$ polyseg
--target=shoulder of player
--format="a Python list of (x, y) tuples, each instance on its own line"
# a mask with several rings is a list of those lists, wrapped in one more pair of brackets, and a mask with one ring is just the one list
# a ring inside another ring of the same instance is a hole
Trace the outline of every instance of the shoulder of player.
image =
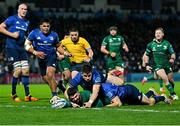
[(87, 40), (85, 38), (81, 37), (79, 37), (79, 42), (87, 42)]

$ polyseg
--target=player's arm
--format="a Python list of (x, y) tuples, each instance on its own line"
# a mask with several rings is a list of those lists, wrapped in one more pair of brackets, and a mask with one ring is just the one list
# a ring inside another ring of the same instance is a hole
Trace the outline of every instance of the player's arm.
[(7, 27), (5, 23), (4, 22), (0, 24), (0, 33), (4, 34), (5, 35), (13, 38), (16, 39), (19, 37), (19, 32), (11, 32), (7, 30)]
[(122, 106), (122, 103), (118, 96), (116, 96), (111, 100), (111, 104), (106, 105), (106, 106), (111, 107), (117, 107), (115, 106), (119, 107)]
[(88, 50), (87, 48), (88, 56), (90, 59), (91, 60), (92, 59), (94, 54), (91, 48), (89, 48)]
[(142, 66), (145, 67), (146, 67), (146, 65), (149, 61), (149, 57), (145, 54), (147, 53), (145, 51), (142, 57)]
[(129, 49), (126, 43), (124, 43), (122, 48), (126, 51), (124, 52), (129, 52)]
[(100, 84), (94, 84), (93, 87), (91, 96), (88, 102), (84, 103), (84, 107), (89, 108), (91, 107), (93, 103), (96, 99), (98, 96), (98, 95), (100, 88)]
[(151, 72), (152, 68), (149, 63), (149, 55), (145, 52), (143, 56), (143, 61), (144, 63), (143, 64), (147, 71)]
[(56, 45), (57, 47), (57, 51), (61, 54), (65, 56), (71, 57), (73, 55), (67, 51), (63, 48), (64, 46), (62, 41), (61, 41)]
[(42, 59), (44, 59), (45, 55), (45, 53), (40, 51), (36, 51), (33, 46), (31, 41), (27, 39), (25, 41), (24, 47), (26, 50), (27, 51)]
[(169, 44), (169, 48), (168, 48), (170, 55), (170, 57), (169, 62), (173, 64), (176, 58), (176, 56), (173, 48), (171, 44)]

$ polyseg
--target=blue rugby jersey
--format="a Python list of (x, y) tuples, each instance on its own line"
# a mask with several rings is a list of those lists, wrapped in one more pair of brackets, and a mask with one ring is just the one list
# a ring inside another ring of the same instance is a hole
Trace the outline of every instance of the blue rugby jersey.
[(43, 33), (39, 28), (37, 29), (32, 30), (28, 36), (28, 38), (27, 39), (33, 43), (33, 47), (34, 47), (36, 51), (41, 51), (45, 53), (47, 57), (48, 56), (52, 56), (50, 55), (56, 53), (56, 46), (59, 42), (59, 38), (57, 33), (52, 31), (47, 35), (43, 34)]
[(7, 27), (7, 30), (11, 32), (17, 32), (18, 30), (19, 34), (19, 38), (18, 39), (10, 38), (12, 37), (7, 37), (6, 44), (6, 48), (20, 49), (24, 49), (25, 36), (28, 30), (29, 25), (29, 21), (28, 20), (19, 18), (17, 15), (13, 15), (15, 16), (11, 16), (7, 18), (4, 22)]

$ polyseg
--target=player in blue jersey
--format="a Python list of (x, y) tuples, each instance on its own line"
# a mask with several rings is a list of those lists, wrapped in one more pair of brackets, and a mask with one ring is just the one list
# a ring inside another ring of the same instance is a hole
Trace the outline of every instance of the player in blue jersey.
[(97, 97), (102, 97), (97, 95), (102, 94), (98, 92), (100, 92), (100, 87), (101, 83), (108, 82), (113, 83), (119, 85), (123, 85), (124, 82), (123, 79), (120, 78), (112, 75), (110, 74), (108, 74), (105, 76), (99, 71), (95, 69), (92, 69), (92, 66), (87, 63), (88, 64), (83, 65), (82, 70), (82, 72), (79, 72), (74, 78), (69, 81), (70, 88), (77, 88), (79, 84), (84, 90), (88, 90), (92, 92), (92, 94), (88, 102), (85, 103), (85, 107), (91, 107), (92, 103), (96, 100)]
[(58, 50), (59, 44), (59, 38), (57, 33), (53, 31), (50, 30), (50, 20), (48, 19), (43, 19), (40, 21), (40, 25), (39, 28), (32, 30), (28, 36), (25, 42), (25, 47), (27, 51), (33, 54), (38, 57), (39, 64), (41, 72), (41, 74), (46, 83), (48, 83), (50, 87), (52, 95), (52, 100), (49, 101), (52, 101), (58, 99), (56, 90), (57, 86), (57, 84), (55, 79), (56, 63), (57, 59), (56, 50)]
[(107, 98), (111, 99), (111, 104), (107, 105), (108, 106), (120, 106), (124, 104), (135, 105), (145, 104), (146, 105), (153, 105), (161, 101), (163, 101), (168, 104), (171, 104), (171, 100), (166, 97), (165, 95), (161, 96), (156, 95), (155, 91), (151, 89), (145, 94), (144, 94), (135, 87), (135, 86), (128, 84), (122, 86), (118, 86), (111, 83), (103, 83), (101, 86), (102, 91)]
[(25, 36), (28, 30), (29, 22), (29, 21), (25, 19), (25, 18), (27, 11), (27, 5), (23, 3), (18, 6), (18, 11), (17, 15), (11, 16), (7, 18), (4, 22), (0, 24), (0, 32), (5, 35), (7, 36), (6, 47), (6, 51), (8, 62), (12, 64), (13, 65), (13, 69), (12, 88), (12, 97), (14, 101), (19, 102), (22, 100), (17, 96), (16, 92), (16, 88), (18, 81), (18, 79), (21, 75), (21, 80), (24, 86), (25, 92), (25, 101), (37, 101), (38, 99), (33, 97), (30, 95), (29, 86), (29, 67), (27, 53), (24, 47)]

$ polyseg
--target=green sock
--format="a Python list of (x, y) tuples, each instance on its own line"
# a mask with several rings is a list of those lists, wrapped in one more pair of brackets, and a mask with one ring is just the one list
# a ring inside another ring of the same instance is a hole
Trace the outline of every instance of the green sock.
[(170, 93), (171, 95), (175, 94), (173, 87), (172, 88), (171, 84), (167, 84), (169, 85), (166, 85), (166, 87)]
[(174, 82), (170, 82), (170, 83), (174, 90), (175, 83)]
[(159, 79), (161, 80), (157, 80), (159, 81), (160, 88), (163, 88), (163, 80)]
[(152, 74), (150, 75), (147, 77), (146, 77), (148, 81), (150, 80), (154, 80), (154, 75)]

